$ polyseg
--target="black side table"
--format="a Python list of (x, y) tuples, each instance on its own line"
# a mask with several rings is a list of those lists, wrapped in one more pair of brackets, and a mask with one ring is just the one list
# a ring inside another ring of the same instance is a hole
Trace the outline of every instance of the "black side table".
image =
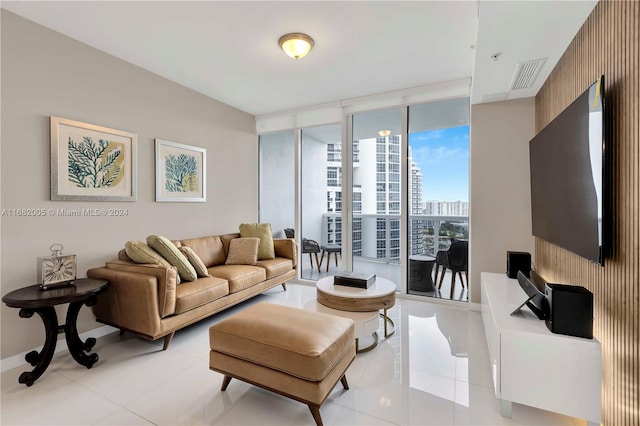
[[(8, 307), (20, 308), (19, 317), (24, 318), (31, 318), (35, 312), (40, 316), (45, 326), (46, 338), (42, 352), (32, 351), (26, 354), (25, 360), (36, 368), (30, 372), (23, 372), (19, 378), (18, 382), (30, 386), (42, 375), (49, 365), (54, 354), (57, 341), (57, 334), (64, 332), (69, 351), (77, 362), (89, 369), (100, 359), (96, 353), (88, 355), (83, 352), (89, 352), (96, 342), (96, 338), (88, 338), (84, 343), (79, 337), (77, 329), (77, 318), (82, 305), (92, 306), (96, 301), (96, 296), (106, 290), (109, 285), (109, 281), (85, 278), (87, 279), (77, 279), (65, 286), (58, 287), (43, 291), (38, 284), (12, 291), (1, 298)], [(59, 325), (54, 305), (69, 303), (65, 325)]]
[(424, 292), (430, 292), (436, 290), (432, 277), (432, 271), (436, 260), (434, 257), (425, 255), (413, 255), (409, 257), (409, 290)]

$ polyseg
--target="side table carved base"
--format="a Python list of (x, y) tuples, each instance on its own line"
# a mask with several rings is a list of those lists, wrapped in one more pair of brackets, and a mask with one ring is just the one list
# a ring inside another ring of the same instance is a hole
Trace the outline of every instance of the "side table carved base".
[[(84, 353), (91, 351), (96, 342), (96, 338), (88, 338), (85, 342), (80, 339), (77, 328), (77, 320), (79, 312), (83, 305), (90, 306), (96, 304), (96, 296), (106, 290), (109, 285), (108, 281), (91, 279), (78, 279), (65, 287), (43, 291), (39, 285), (21, 288), (5, 295), (1, 300), (9, 307), (21, 308), (18, 315), (22, 318), (30, 318), (37, 313), (41, 318), (45, 328), (45, 342), (41, 351), (31, 351), (25, 355), (25, 359), (30, 365), (36, 367), (31, 371), (25, 371), (19, 377), (18, 382), (30, 386), (45, 372), (52, 360), (56, 347), (58, 334), (64, 333), (69, 352), (75, 361), (89, 369), (99, 360), (99, 355)], [(56, 312), (54, 306), (68, 303), (65, 325), (59, 325)]]
[(96, 338), (88, 338), (84, 343), (79, 337), (76, 324), (79, 312), (83, 304), (90, 306), (96, 303), (93, 296), (85, 302), (74, 302), (69, 304), (65, 325), (58, 326), (56, 310), (52, 307), (48, 307), (36, 309), (21, 309), (19, 314), (20, 318), (31, 318), (36, 312), (41, 318), (45, 327), (45, 344), (40, 352), (32, 351), (25, 355), (25, 360), (36, 368), (29, 372), (23, 372), (19, 377), (18, 382), (30, 386), (41, 376), (48, 367), (53, 357), (57, 343), (57, 334), (64, 333), (69, 351), (73, 358), (80, 364), (89, 369), (99, 360), (99, 356), (95, 354), (88, 355), (84, 353), (90, 351), (96, 343)]
[(58, 331), (58, 324), (56, 312), (52, 306), (38, 309), (21, 309), (18, 315), (22, 318), (31, 318), (35, 312), (41, 317), (45, 327), (45, 343), (41, 352), (31, 351), (25, 355), (25, 360), (30, 364), (36, 367), (30, 372), (23, 372), (19, 377), (18, 382), (30, 386), (44, 373), (51, 361), (55, 350)]

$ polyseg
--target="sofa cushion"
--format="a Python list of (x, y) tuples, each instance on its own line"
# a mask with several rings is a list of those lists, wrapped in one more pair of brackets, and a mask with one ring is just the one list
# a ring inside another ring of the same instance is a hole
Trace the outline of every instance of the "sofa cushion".
[(258, 254), (258, 260), (273, 259), (275, 258), (275, 253), (271, 227), (270, 223), (253, 223), (251, 224), (241, 224), (239, 228), (240, 232), (242, 238), (253, 237), (260, 238), (260, 244)]
[(156, 264), (166, 266), (171, 266), (171, 264), (159, 253), (147, 244), (140, 241), (129, 241), (125, 243), (125, 253), (133, 262), (144, 264)]
[(219, 265), (208, 269), (211, 276), (213, 276), (225, 279), (229, 282), (229, 293), (234, 293), (262, 282), (266, 280), (266, 273), (265, 269), (257, 266), (243, 265)]
[(126, 248), (125, 250), (124, 248), (119, 251), (117, 256), (118, 260), (125, 261), (134, 262), (126, 253)]
[(222, 265), (225, 263), (226, 253), (223, 247), (221, 239), (219, 236), (208, 236), (204, 237), (201, 237), (189, 239), (181, 240), (182, 245), (185, 246), (190, 247), (202, 261), (207, 268), (218, 265)]
[(236, 238), (230, 241), (229, 250), (225, 264), (228, 265), (256, 265), (258, 261), (257, 261), (260, 239), (251, 237), (252, 238)]
[(229, 286), (227, 281), (223, 279), (215, 277), (204, 277), (192, 282), (186, 282), (178, 286), (176, 290), (175, 315), (180, 314), (216, 300), (229, 294)]
[(176, 267), (180, 276), (183, 281), (195, 281), (197, 278), (197, 273), (186, 257), (178, 249), (173, 242), (162, 236), (158, 235), (151, 235), (147, 237), (147, 244), (150, 246), (163, 256), (171, 265)]
[(207, 277), (209, 276), (207, 268), (202, 261), (197, 255), (190, 247), (186, 246), (182, 246), (178, 248), (185, 256), (189, 261), (194, 268), (199, 278), (200, 277)]
[(269, 279), (279, 276), (292, 270), (293, 268), (293, 264), (292, 260), (284, 258), (276, 257), (275, 259), (267, 260), (262, 260), (257, 263), (257, 265), (265, 269), (266, 273), (266, 278)]

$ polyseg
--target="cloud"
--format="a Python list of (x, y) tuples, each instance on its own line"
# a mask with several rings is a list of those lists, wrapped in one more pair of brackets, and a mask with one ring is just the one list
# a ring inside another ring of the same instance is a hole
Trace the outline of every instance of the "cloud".
[(419, 165), (424, 164), (429, 164), (446, 161), (461, 160), (468, 160), (469, 156), (469, 152), (468, 147), (456, 146), (453, 143), (452, 146), (444, 145), (428, 146), (428, 145), (412, 148), (412, 160)]
[(423, 196), (427, 199), (436, 199), (453, 201), (458, 200), (468, 200), (469, 147), (469, 126), (459, 127), (414, 133), (410, 135), (412, 161), (420, 167), (423, 175)]
[(469, 151), (469, 132), (468, 125), (456, 128), (451, 128), (428, 131), (411, 134), (410, 139), (412, 160), (423, 167), (427, 165), (432, 165), (439, 162), (453, 162), (458, 161), (467, 162), (467, 166), (462, 167), (468, 167)]
[(410, 136), (411, 143), (417, 142), (418, 143), (424, 143), (435, 140), (439, 140), (443, 138), (447, 133), (447, 129), (438, 129), (440, 130), (435, 130), (416, 133), (412, 133)]

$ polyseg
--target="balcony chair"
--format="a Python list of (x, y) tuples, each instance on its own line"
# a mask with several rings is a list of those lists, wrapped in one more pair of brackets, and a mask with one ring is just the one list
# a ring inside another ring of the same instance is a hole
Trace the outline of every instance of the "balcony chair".
[[(438, 281), (438, 275), (439, 269), (442, 265), (442, 270), (439, 282), (438, 289), (439, 291), (442, 286), (446, 269), (451, 269), (451, 285), (450, 298), (453, 298), (453, 293), (455, 285), (456, 273), (460, 278), (462, 287), (465, 288), (465, 280), (467, 281), (467, 288), (468, 286), (468, 241), (452, 239), (451, 244), (448, 250), (441, 250), (437, 253), (436, 258), (435, 280)], [(463, 271), (465, 274), (465, 279), (461, 276)]]
[[(314, 269), (312, 254), (314, 254), (318, 271), (320, 273), (320, 264), (318, 259), (318, 255), (321, 251), (320, 245), (314, 240), (303, 238), (302, 241), (302, 254), (307, 253), (309, 254), (311, 269)], [(290, 228), (285, 228), (284, 231), (286, 238), (295, 238), (294, 229)]]

